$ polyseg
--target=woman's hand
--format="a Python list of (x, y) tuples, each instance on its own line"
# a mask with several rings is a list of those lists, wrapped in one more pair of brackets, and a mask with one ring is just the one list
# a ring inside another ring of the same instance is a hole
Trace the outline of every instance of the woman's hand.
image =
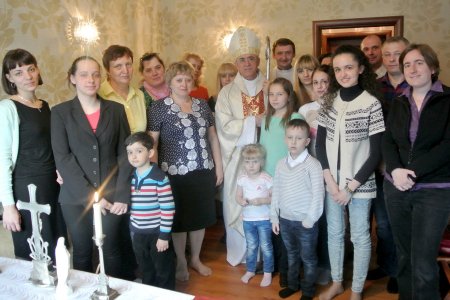
[(128, 208), (128, 205), (124, 203), (116, 202), (114, 202), (110, 209), (110, 213), (118, 215), (122, 215), (126, 213)]
[(3, 206), (4, 211), (3, 212), (3, 227), (7, 230), (14, 232), (18, 232), (21, 231), (21, 217), (14, 203), (13, 205), (9, 205)]
[(222, 184), (224, 177), (223, 172), (221, 168), (216, 167), (215, 169), (216, 177), (216, 186), (220, 186)]
[(58, 170), (56, 170), (57, 177), (56, 182), (61, 185), (63, 184), (63, 179)]
[(329, 169), (324, 169), (323, 172), (327, 192), (329, 193), (334, 201), (336, 201), (336, 197), (338, 197), (339, 191), (339, 187), (333, 177)]
[(411, 177), (415, 178), (416, 176), (414, 171), (408, 169), (400, 168), (395, 168), (391, 173), (391, 175), (394, 181), (394, 185), (398, 190), (402, 191), (406, 191), (410, 189), (414, 186), (415, 182), (409, 177)]
[(339, 190), (339, 191), (333, 199), (337, 204), (342, 205), (347, 205), (349, 202), (351, 198), (352, 194), (343, 189), (344, 190)]
[(99, 201), (101, 208), (102, 214), (105, 215), (106, 215), (107, 212), (106, 211), (111, 209), (112, 205), (109, 201), (104, 198), (103, 198)]

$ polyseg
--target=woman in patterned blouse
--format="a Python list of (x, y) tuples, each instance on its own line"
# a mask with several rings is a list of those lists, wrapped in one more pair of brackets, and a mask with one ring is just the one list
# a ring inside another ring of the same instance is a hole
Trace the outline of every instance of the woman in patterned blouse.
[(177, 255), (177, 267), (176, 278), (183, 281), (188, 280), (189, 276), (185, 254), (186, 240), (189, 232), (191, 251), (190, 266), (204, 276), (209, 276), (212, 272), (210, 268), (202, 264), (199, 257), (206, 227), (216, 223), (214, 198), (215, 194), (215, 186), (220, 185), (223, 179), (222, 160), (213, 116), (206, 101), (190, 97), (189, 94), (193, 88), (194, 78), (194, 68), (188, 63), (183, 61), (171, 64), (166, 72), (166, 80), (171, 91), (168, 97), (152, 104), (148, 113), (148, 130), (155, 140), (156, 159), (164, 172), (168, 173), (172, 188), (175, 202), (176, 210), (172, 232), (175, 251)]

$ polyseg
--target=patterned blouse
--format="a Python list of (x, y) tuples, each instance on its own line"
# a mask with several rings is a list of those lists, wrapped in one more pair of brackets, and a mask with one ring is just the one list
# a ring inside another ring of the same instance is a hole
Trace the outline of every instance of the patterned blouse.
[(169, 97), (159, 101), (156, 101), (150, 106), (148, 118), (149, 119), (148, 130), (160, 133), (159, 144), (159, 164), (162, 170), (172, 175), (184, 175), (191, 171), (205, 169), (212, 169), (214, 166), (212, 153), (208, 138), (208, 128), (215, 125), (214, 118), (206, 101), (192, 98), (192, 113), (188, 113), (182, 112), (180, 107)]

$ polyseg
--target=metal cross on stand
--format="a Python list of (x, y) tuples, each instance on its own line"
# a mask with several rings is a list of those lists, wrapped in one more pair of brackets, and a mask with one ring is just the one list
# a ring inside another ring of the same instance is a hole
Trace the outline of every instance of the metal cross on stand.
[(34, 285), (43, 286), (54, 286), (56, 282), (56, 275), (51, 266), (51, 259), (48, 254), (48, 242), (44, 241), (41, 236), (42, 222), (39, 214), (44, 213), (48, 215), (51, 213), (51, 208), (49, 204), (40, 204), (36, 202), (36, 186), (31, 183), (28, 187), (30, 201), (29, 203), (18, 200), (15, 206), (20, 210), (28, 210), (30, 213), (32, 224), (32, 236), (27, 239), (31, 250), (30, 256), (33, 260), (33, 269), (30, 278)]

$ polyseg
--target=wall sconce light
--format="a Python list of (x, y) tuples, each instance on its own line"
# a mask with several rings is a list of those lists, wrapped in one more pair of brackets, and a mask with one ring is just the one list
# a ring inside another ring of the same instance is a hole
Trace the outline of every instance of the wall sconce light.
[(95, 44), (99, 40), (100, 36), (95, 20), (91, 19), (84, 20), (83, 18), (71, 18), (68, 22), (66, 27), (66, 31), (67, 37), (71, 42), (81, 43), (83, 45), (88, 45)]
[(225, 50), (228, 50), (232, 36), (233, 36), (234, 30), (233, 31), (229, 31), (225, 32), (223, 37), (222, 40), (223, 46)]

